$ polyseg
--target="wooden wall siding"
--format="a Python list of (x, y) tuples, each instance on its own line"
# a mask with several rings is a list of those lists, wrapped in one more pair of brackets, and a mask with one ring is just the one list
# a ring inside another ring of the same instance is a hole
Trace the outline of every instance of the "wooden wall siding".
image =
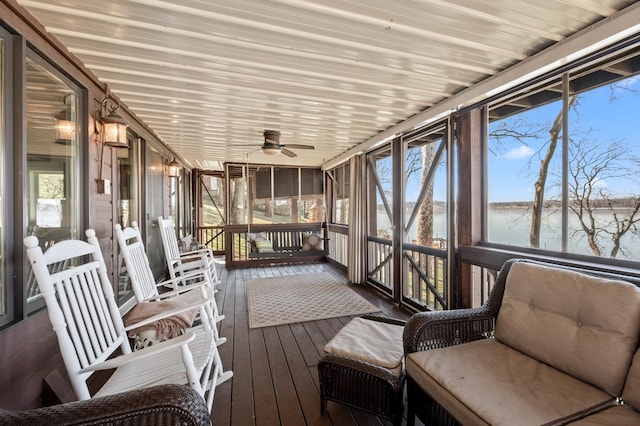
[[(85, 185), (83, 196), (84, 227), (96, 229), (109, 271), (114, 271), (116, 258), (113, 231), (113, 222), (116, 217), (115, 202), (116, 192), (112, 186), (111, 195), (97, 194), (96, 184), (101, 156), (101, 148), (95, 137), (93, 116), (98, 109), (107, 87), (57, 40), (48, 34), (43, 26), (13, 0), (3, 0), (0, 4), (0, 19), (11, 31), (21, 35), (39, 52), (87, 90), (88, 106), (87, 128), (83, 129), (85, 154), (81, 160), (83, 165)], [(66, 378), (66, 373), (59, 354), (58, 343), (49, 321), (47, 311), (43, 310), (24, 320), (0, 331), (0, 408), (16, 410), (42, 406), (43, 378), (55, 369), (59, 369)], [(163, 146), (158, 137), (122, 103), (119, 112), (139, 136)], [(115, 149), (105, 148), (102, 167), (102, 178), (117, 182), (113, 166), (115, 159)], [(80, 229), (80, 235), (84, 238), (84, 229)], [(115, 286), (118, 282), (112, 278)], [(21, 144), (19, 140), (13, 144)]]
[(28, 319), (4, 330), (0, 334), (0, 368), (2, 372), (0, 376), (0, 407), (14, 410), (38, 407), (42, 406), (42, 392), (43, 378), (50, 372), (57, 368), (64, 373), (64, 367), (59, 352), (57, 340), (50, 324), (47, 311), (43, 310), (37, 313)]

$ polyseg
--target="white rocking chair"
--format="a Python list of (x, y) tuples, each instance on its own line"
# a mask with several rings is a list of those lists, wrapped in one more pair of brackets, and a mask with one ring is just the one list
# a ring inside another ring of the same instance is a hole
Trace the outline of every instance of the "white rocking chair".
[[(114, 225), (116, 237), (120, 251), (125, 261), (125, 265), (138, 303), (147, 301), (171, 298), (188, 303), (205, 298), (207, 302), (200, 311), (200, 321), (213, 331), (217, 345), (224, 343), (226, 338), (219, 337), (216, 324), (224, 318), (218, 314), (217, 305), (214, 296), (212, 283), (207, 270), (203, 269), (195, 269), (174, 279), (156, 282), (150, 267), (143, 241), (136, 222), (132, 222), (132, 227), (123, 228), (118, 224)], [(170, 291), (159, 292), (160, 286), (174, 289)]]
[(221, 282), (219, 273), (216, 265), (224, 263), (219, 261), (214, 257), (212, 248), (204, 248), (180, 253), (178, 241), (172, 217), (164, 218), (160, 215), (158, 222), (164, 249), (166, 260), (171, 277), (175, 278), (191, 270), (201, 268), (205, 268), (209, 271), (214, 288)]
[[(49, 317), (57, 337), (61, 353), (76, 396), (81, 400), (167, 383), (188, 384), (201, 395), (211, 410), (215, 386), (221, 381), (218, 366), (214, 361), (217, 352), (213, 332), (202, 327), (140, 351), (132, 352), (126, 332), (182, 311), (186, 308), (154, 316), (125, 328), (115, 300), (112, 285), (107, 275), (106, 267), (94, 230), (85, 231), (89, 242), (78, 240), (68, 240), (60, 241), (43, 253), (36, 236), (25, 237), (26, 252), (48, 310)], [(102, 370), (114, 370), (106, 381), (92, 396), (87, 383), (93, 374)], [(119, 349), (123, 354), (116, 356)]]

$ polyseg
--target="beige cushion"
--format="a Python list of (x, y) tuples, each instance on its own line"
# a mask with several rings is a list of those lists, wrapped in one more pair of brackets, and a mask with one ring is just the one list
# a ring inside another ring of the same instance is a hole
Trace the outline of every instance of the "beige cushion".
[(520, 351), (598, 387), (614, 395), (620, 395), (631, 360), (636, 348), (640, 325), (640, 289), (625, 281), (609, 280), (566, 270), (522, 262), (513, 264), (508, 274), (504, 296), (497, 321), (495, 335), (496, 339)]
[(586, 417), (585, 418), (568, 424), (572, 426), (636, 426), (640, 425), (640, 412), (636, 411), (628, 406), (616, 406)]
[(303, 233), (303, 239), (302, 250), (323, 250), (323, 240), (321, 235), (316, 233)]
[(254, 241), (258, 252), (261, 253), (272, 252), (274, 251), (270, 240), (265, 240), (259, 239)]
[(324, 352), (362, 361), (388, 369), (399, 378), (402, 372), (403, 350), (402, 339), (403, 327), (378, 321), (367, 320), (362, 318), (354, 318), (338, 332), (336, 336), (324, 346)]
[(634, 407), (640, 411), (640, 349), (635, 353), (626, 381), (622, 395), (624, 402)]
[(406, 361), (407, 373), (421, 388), (442, 405), (463, 425), (543, 425), (561, 418), (571, 418), (574, 414), (612, 403), (614, 399), (601, 390), (508, 347), (495, 340), (483, 340), (475, 342), (408, 354)]

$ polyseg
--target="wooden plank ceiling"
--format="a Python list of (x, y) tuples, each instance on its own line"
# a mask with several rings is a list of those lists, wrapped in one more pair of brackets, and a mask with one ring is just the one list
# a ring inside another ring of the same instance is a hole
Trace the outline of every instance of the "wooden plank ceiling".
[[(18, 0), (114, 92), (192, 168), (217, 169), (225, 161), (308, 166), (318, 166), (384, 131), (593, 24), (636, 2), (617, 0), (364, 0), (183, 0), (179, 2), (155, 0)], [(280, 143), (314, 145), (315, 150), (293, 150), (299, 155), (293, 159), (284, 155), (266, 156), (260, 149), (265, 128), (281, 131)]]

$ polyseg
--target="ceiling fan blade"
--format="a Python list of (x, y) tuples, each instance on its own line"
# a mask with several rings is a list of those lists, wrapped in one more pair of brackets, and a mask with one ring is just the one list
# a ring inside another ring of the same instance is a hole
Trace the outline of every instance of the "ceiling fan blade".
[(235, 147), (258, 147), (262, 144), (230, 144), (226, 146)]
[(298, 149), (306, 149), (311, 150), (315, 149), (314, 146), (309, 145), (295, 144), (285, 144), (287, 145), (282, 145), (280, 146), (289, 148)]
[(289, 150), (285, 148), (282, 148), (281, 151), (284, 154), (290, 157), (295, 157), (298, 155), (294, 153), (295, 152)]

